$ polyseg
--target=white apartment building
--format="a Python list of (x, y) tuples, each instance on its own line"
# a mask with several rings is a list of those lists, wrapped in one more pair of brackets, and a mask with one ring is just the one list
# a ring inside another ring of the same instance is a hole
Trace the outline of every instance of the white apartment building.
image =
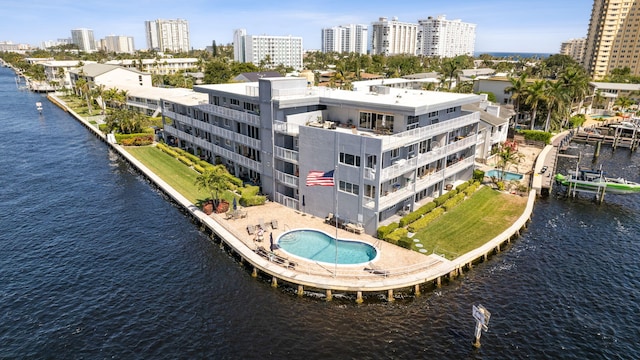
[(416, 54), (426, 56), (437, 56), (442, 58), (455, 57), (461, 55), (473, 56), (475, 49), (475, 42), (476, 24), (467, 23), (463, 22), (459, 19), (455, 20), (447, 20), (444, 14), (436, 17), (429, 17), (426, 19), (418, 20), (417, 49)]
[(360, 24), (352, 24), (348, 25), (343, 25), (335, 27), (322, 29), (321, 38), (322, 44), (321, 51), (327, 53), (327, 52), (350, 53), (354, 52), (361, 54), (367, 54), (368, 30), (368, 26)]
[(161, 51), (182, 52), (186, 52), (190, 51), (190, 38), (188, 22), (187, 20), (179, 19), (172, 20), (158, 19), (157, 20), (145, 21), (145, 29), (147, 48)]
[[(286, 206), (320, 217), (332, 213), (344, 221), (363, 224), (367, 233), (374, 234), (379, 226), (397, 219), (398, 211), (412, 210), (442, 193), (450, 185), (454, 185), (472, 178), (480, 118), (479, 111), (466, 111), (461, 107), (482, 101), (479, 95), (388, 88), (382, 85), (373, 91), (350, 91), (308, 86), (307, 78), (265, 78), (253, 83), (222, 84), (195, 86), (195, 90), (208, 95), (208, 102), (194, 105), (177, 101), (162, 101), (164, 129), (167, 142), (182, 147), (213, 162), (225, 164), (231, 173), (247, 181), (256, 182), (270, 199)], [(306, 176), (313, 170), (334, 171), (335, 187), (305, 186)]]
[(302, 37), (286, 36), (252, 35), (246, 35), (246, 30), (242, 29), (238, 29), (234, 31), (234, 60), (240, 62), (250, 62), (257, 66), (262, 65), (260, 63), (268, 60), (267, 67), (272, 68), (281, 64), (296, 70), (302, 70), (303, 66), (303, 42)]
[(80, 51), (89, 52), (96, 52), (96, 45), (93, 30), (84, 28), (80, 28), (71, 30), (72, 40), (73, 44), (77, 45)]
[(107, 52), (124, 53), (130, 53), (130, 54), (135, 52), (134, 42), (134, 38), (130, 36), (123, 36), (109, 35), (104, 38), (101, 42), (101, 48)]
[(199, 61), (197, 58), (162, 58), (160, 59), (133, 59), (111, 60), (104, 63), (110, 65), (115, 65), (130, 69), (137, 69), (137, 70), (155, 75), (168, 75), (175, 74), (181, 71), (187, 71), (197, 69)]
[(95, 64), (95, 61), (62, 60), (56, 61), (55, 59), (39, 63), (44, 67), (45, 78), (48, 83), (53, 84), (57, 84), (57, 87), (62, 88), (71, 89), (72, 87), (71, 81), (69, 73), (73, 70), (88, 64)]
[(387, 17), (380, 17), (378, 22), (372, 22), (372, 31), (371, 54), (376, 55), (416, 54), (416, 48), (418, 25), (414, 23), (399, 22), (395, 16), (390, 22)]

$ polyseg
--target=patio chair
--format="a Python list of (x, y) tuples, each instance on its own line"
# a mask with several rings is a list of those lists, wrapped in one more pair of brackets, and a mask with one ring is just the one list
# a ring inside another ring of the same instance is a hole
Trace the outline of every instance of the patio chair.
[(271, 221), (272, 230), (273, 229), (277, 229), (278, 227), (278, 221), (274, 219), (274, 220)]
[(247, 231), (249, 235), (253, 235), (254, 234), (256, 230), (255, 226), (252, 225), (248, 225), (247, 227)]

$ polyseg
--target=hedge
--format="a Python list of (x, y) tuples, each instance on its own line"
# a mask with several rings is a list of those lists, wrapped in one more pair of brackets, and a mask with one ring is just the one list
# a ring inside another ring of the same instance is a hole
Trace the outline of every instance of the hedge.
[(399, 224), (394, 222), (388, 225), (379, 227), (377, 230), (377, 238), (382, 239), (383, 239), (390, 233), (399, 227)]
[(442, 206), (443, 207), (445, 211), (449, 211), (465, 199), (465, 193), (460, 193), (445, 202)]
[(434, 200), (434, 202), (436, 205), (436, 207), (439, 207), (451, 197), (455, 195), (457, 193), (452, 190), (440, 196)]
[(178, 155), (178, 160), (187, 166), (190, 167), (193, 165), (192, 163), (187, 157), (180, 155), (179, 157)]
[(384, 240), (391, 243), (396, 244), (397, 244), (399, 240), (407, 236), (409, 231), (405, 228), (397, 228), (392, 232), (385, 237)]
[(406, 249), (411, 249), (413, 242), (410, 238), (406, 237), (404, 237), (398, 241), (398, 246), (399, 246)]
[(399, 225), (401, 227), (407, 226), (417, 220), (424, 215), (428, 213), (437, 207), (435, 202), (432, 201), (424, 205), (413, 212), (405, 216), (400, 220)]
[(459, 193), (464, 191), (470, 184), (469, 182), (465, 182), (456, 187), (457, 192)]
[(466, 189), (465, 188), (464, 194), (465, 192), (466, 196), (470, 196), (478, 189), (479, 185), (479, 184), (474, 183), (474, 184)]
[(545, 144), (549, 144), (552, 136), (552, 134), (548, 132), (533, 130), (520, 130), (519, 133), (523, 135), (525, 139), (525, 140), (536, 141), (544, 142)]
[(420, 219), (408, 226), (408, 231), (414, 233), (427, 226), (431, 222), (444, 213), (446, 211), (442, 207), (438, 207), (429, 213), (425, 215)]
[(263, 205), (266, 201), (266, 196), (258, 195), (259, 191), (259, 186), (247, 186), (242, 189), (242, 193), (241, 197), (239, 201), (242, 206), (249, 207), (247, 206)]

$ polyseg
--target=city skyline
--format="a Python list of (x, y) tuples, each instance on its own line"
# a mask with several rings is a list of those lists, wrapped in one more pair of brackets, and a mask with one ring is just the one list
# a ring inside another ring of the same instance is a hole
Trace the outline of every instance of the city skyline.
[(178, 4), (164, 0), (141, 0), (134, 2), (114, 1), (105, 7), (103, 2), (89, 0), (82, 2), (63, 0), (54, 3), (38, 0), (28, 2), (11, 0), (3, 4), (3, 21), (0, 25), (0, 40), (39, 46), (44, 41), (70, 37), (72, 28), (92, 28), (97, 39), (112, 35), (132, 36), (142, 50), (145, 43), (145, 20), (182, 18), (189, 22), (191, 46), (196, 49), (205, 48), (215, 40), (217, 44), (230, 44), (233, 40), (233, 29), (246, 28), (248, 33), (259, 35), (285, 36), (289, 35), (303, 37), (305, 50), (319, 50), (321, 46), (321, 28), (348, 24), (370, 24), (380, 17), (397, 17), (399, 21), (415, 23), (429, 16), (445, 15), (448, 19), (477, 24), (475, 49), (479, 52), (503, 52), (558, 53), (561, 43), (567, 39), (586, 36), (592, 2), (553, 2), (549, 0), (528, 1), (526, 7), (512, 1), (498, 0), (477, 1), (461, 0), (453, 4), (428, 4), (413, 0), (404, 2), (401, 9), (395, 3), (376, 1), (363, 2), (359, 0), (350, 2), (324, 1), (295, 2), (287, 0), (274, 5), (262, 2), (251, 1), (231, 2), (196, 0)]

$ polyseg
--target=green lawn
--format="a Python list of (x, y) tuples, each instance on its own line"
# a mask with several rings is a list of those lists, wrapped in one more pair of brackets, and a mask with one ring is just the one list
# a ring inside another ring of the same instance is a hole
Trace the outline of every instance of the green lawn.
[[(419, 239), (424, 248), (430, 253), (444, 254), (448, 259), (453, 259), (486, 243), (502, 232), (513, 223), (524, 212), (527, 198), (499, 192), (487, 187), (482, 187), (472, 197), (437, 219), (424, 229), (415, 234), (413, 239)], [(417, 250), (421, 248), (414, 246), (419, 243), (414, 242), (412, 249)]]
[(205, 191), (200, 189), (194, 184), (196, 178), (199, 174), (176, 159), (166, 154), (154, 146), (143, 146), (141, 147), (125, 147), (126, 151), (133, 155), (137, 159), (150, 169), (154, 173), (160, 177), (172, 187), (188, 199), (192, 203), (197, 204), (211, 196)]

